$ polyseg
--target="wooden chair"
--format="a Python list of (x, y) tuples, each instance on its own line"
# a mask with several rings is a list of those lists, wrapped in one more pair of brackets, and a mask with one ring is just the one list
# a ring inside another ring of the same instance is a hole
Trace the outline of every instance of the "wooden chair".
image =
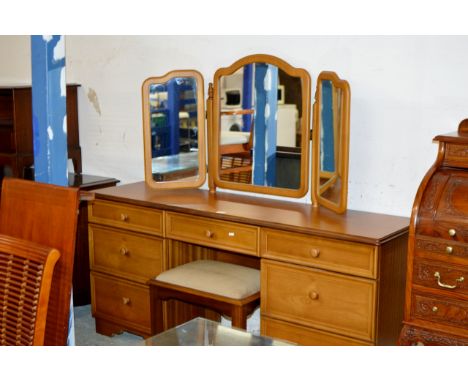
[[(247, 141), (244, 133), (240, 132), (221, 132), (221, 141), (219, 146), (220, 164), (219, 175), (224, 180), (245, 183), (251, 183), (252, 165), (252, 154), (254, 131), (254, 120), (252, 119), (250, 126), (250, 130)], [(242, 110), (237, 110), (221, 111), (221, 115), (254, 115), (254, 109), (244, 109)], [(225, 144), (224, 139), (230, 142)]]
[(0, 234), (30, 241), (42, 245), (57, 249), (61, 255), (57, 263), (53, 274), (45, 332), (44, 345), (67, 345), (73, 266), (79, 198), (79, 188), (65, 187), (12, 178), (4, 178), (2, 186), (0, 217)]
[(173, 299), (181, 301), (201, 307), (210, 309), (232, 318), (232, 326), (246, 329), (247, 318), (260, 303), (260, 277), (259, 270), (238, 265), (210, 260), (198, 260), (173, 268), (161, 273), (154, 279), (147, 281), (150, 287), (151, 335), (164, 332), (163, 311), (163, 301)]
[(4, 235), (0, 235), (0, 345), (43, 345), (45, 332), (50, 289), (51, 287), (53, 271), (60, 254), (57, 250), (28, 241), (19, 239)]

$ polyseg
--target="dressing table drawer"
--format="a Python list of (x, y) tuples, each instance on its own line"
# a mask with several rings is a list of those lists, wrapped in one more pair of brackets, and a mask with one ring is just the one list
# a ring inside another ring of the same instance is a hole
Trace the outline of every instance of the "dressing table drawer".
[(125, 231), (89, 224), (90, 250), (90, 265), (93, 270), (110, 273), (144, 283), (149, 279), (156, 276), (162, 271), (163, 265), (164, 243), (163, 239), (153, 237), (141, 234), (129, 233)]
[(93, 306), (93, 315), (97, 318), (111, 321), (124, 327), (135, 331), (139, 333), (150, 333), (150, 308), (149, 287), (135, 283), (125, 281), (94, 272), (91, 272), (91, 286)]
[(131, 230), (150, 234), (163, 235), (163, 212), (161, 211), (149, 208), (141, 208), (123, 204), (99, 200), (97, 200), (89, 207), (89, 221), (93, 223), (105, 224), (119, 228)]
[(263, 315), (301, 325), (324, 330), (368, 341), (374, 341), (374, 322), (376, 298), (376, 282), (366, 279), (341, 275), (319, 270), (267, 260), (262, 260), (261, 269), (261, 310)]
[(290, 341), (299, 345), (312, 346), (366, 346), (373, 345), (372, 343), (353, 339), (348, 337), (317, 330), (299, 325), (273, 319), (262, 317), (261, 322), (261, 335), (277, 338), (286, 338)]
[(303, 265), (312, 266), (323, 269), (372, 278), (376, 278), (377, 264), (377, 250), (374, 246), (349, 242), (328, 239), (267, 229), (262, 229), (260, 251), (262, 257), (280, 260)]
[(213, 219), (192, 216), (190, 215), (168, 212), (166, 215), (166, 236), (169, 238), (207, 246), (240, 253), (258, 256), (258, 242), (259, 228), (252, 226)]

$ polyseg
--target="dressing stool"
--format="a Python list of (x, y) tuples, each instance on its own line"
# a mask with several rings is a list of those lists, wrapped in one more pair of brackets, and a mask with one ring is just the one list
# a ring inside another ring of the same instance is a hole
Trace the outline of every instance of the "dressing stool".
[(166, 300), (174, 299), (205, 308), (211, 309), (217, 312), (232, 317), (232, 327), (246, 329), (247, 316), (251, 314), (260, 302), (260, 271), (252, 268), (213, 260), (198, 260), (173, 268), (161, 273), (154, 279), (148, 281), (150, 288), (151, 335), (157, 334), (164, 331), (163, 313), (162, 302)]

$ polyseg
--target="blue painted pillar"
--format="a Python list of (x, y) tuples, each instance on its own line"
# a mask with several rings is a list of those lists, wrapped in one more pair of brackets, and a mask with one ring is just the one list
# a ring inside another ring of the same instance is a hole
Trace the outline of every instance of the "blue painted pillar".
[[(252, 91), (253, 91), (252, 87), (253, 73), (253, 64), (244, 65), (243, 72), (242, 107), (244, 110), (252, 108), (253, 97)], [(242, 131), (248, 132), (251, 131), (252, 115), (243, 115), (243, 124)]]
[(167, 110), (168, 108), (168, 134), (169, 138), (168, 147), (168, 152), (164, 155), (175, 155), (179, 154), (180, 148), (180, 123), (179, 119), (180, 101), (180, 86), (177, 82), (177, 79), (171, 79), (168, 83), (167, 89), (168, 95)]
[[(65, 43), (64, 36), (31, 36), (32, 96), (34, 165), (35, 181), (63, 186), (68, 186), (68, 175), (67, 164), (68, 160), (67, 141), (66, 94), (65, 55)], [(73, 311), (73, 298), (71, 298), (70, 305), (69, 336), (67, 341), (69, 345), (75, 345)]]
[(275, 65), (261, 64), (255, 64), (255, 84), (256, 106), (254, 134), (255, 141), (254, 147), (253, 184), (276, 187), (276, 159), (277, 137), (277, 116), (278, 86), (278, 69)]
[(45, 183), (68, 186), (68, 177), (67, 164), (68, 160), (67, 145), (66, 93), (65, 64), (65, 47), (64, 36), (31, 36), (32, 75), (32, 95), (33, 129), (34, 161), (35, 180)]
[(321, 133), (321, 167), (322, 171), (335, 172), (335, 160), (334, 137), (333, 103), (333, 91), (332, 82), (328, 80), (324, 80), (321, 85), (322, 87), (321, 91), (322, 93), (321, 118), (322, 122)]

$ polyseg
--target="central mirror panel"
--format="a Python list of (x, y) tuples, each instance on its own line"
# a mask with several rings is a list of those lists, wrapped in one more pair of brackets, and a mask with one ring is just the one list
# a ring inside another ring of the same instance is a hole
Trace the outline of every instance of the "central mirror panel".
[(142, 88), (145, 155), (145, 177), (147, 184), (154, 188), (173, 188), (198, 187), (205, 182), (206, 174), (205, 154), (204, 141), (204, 112), (203, 81), (201, 75), (195, 71), (173, 71), (162, 77), (152, 77), (145, 81)]
[(214, 179), (215, 185), (224, 188), (294, 197), (301, 197), (307, 193), (308, 185), (309, 130), (310, 108), (310, 79), (306, 70), (294, 68), (279, 58), (266, 55), (254, 55), (243, 58), (227, 68), (220, 69), (215, 73), (213, 101), (213, 139), (215, 175)]

